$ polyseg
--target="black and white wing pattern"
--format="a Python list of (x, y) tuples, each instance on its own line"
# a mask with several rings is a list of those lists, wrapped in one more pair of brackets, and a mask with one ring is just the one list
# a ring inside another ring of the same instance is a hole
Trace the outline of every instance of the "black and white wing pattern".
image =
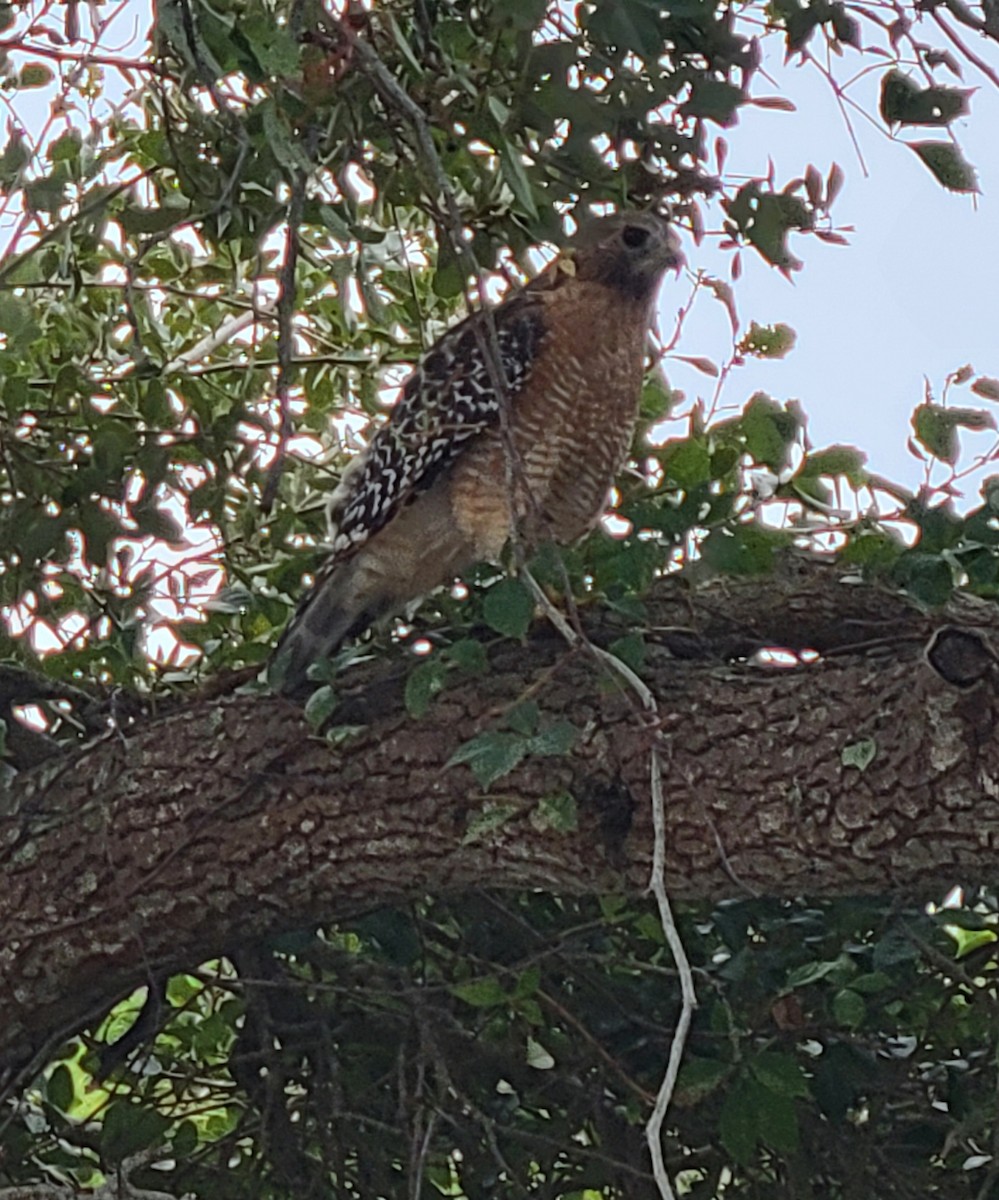
[[(417, 365), (389, 419), (349, 467), (329, 501), (330, 546), (334, 562), (348, 556), (388, 522), (400, 508), (426, 487), (455, 459), (469, 440), (498, 422), (502, 405), (526, 384), (545, 335), (540, 306), (522, 293), (508, 304), (499, 306), (492, 314), (495, 344), (484, 313), (475, 313), (446, 332)], [(494, 345), (504, 377), (502, 390), (497, 385), (489, 346)]]

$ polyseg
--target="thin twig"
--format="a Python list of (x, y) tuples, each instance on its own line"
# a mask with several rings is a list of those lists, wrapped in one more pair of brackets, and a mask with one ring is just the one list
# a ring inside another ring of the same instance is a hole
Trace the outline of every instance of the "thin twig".
[(277, 353), (279, 366), (276, 387), (276, 395), (279, 413), (278, 443), (262, 494), (260, 508), (265, 515), (271, 511), (276, 497), (287, 456), (287, 445), (293, 431), (290, 408), (289, 389), (294, 372), (293, 359), (293, 322), (296, 293), (296, 274), (299, 246), (299, 229), (303, 215), (306, 186), (305, 171), (299, 171), (293, 183), (287, 216), (285, 254), (279, 278), (280, 291), (277, 303), (278, 329)]
[[(932, 13), (934, 21), (949, 40), (958, 48), (962, 55), (986, 76), (995, 86), (999, 88), (999, 74), (983, 59), (974, 52), (945, 21), (937, 10), (933, 8)], [(950, 10), (954, 12), (953, 5)]]
[(63, 50), (40, 43), (29, 43), (20, 38), (0, 39), (0, 51), (8, 53), (14, 51), (37, 57), (47, 58), (62, 63), (71, 63), (86, 66), (94, 65), (111, 67), (121, 71), (133, 71), (157, 74), (167, 78), (173, 78), (172, 74), (164, 65), (145, 59), (137, 59), (123, 56), (105, 55), (89, 51), (78, 52)]
[(681, 1009), (676, 1025), (665, 1072), (652, 1112), (646, 1126), (646, 1138), (652, 1159), (654, 1176), (663, 1200), (675, 1200), (664, 1158), (662, 1143), (662, 1128), (675, 1087), (695, 1008), (697, 1004), (692, 972), (674, 917), (665, 885), (665, 859), (666, 831), (660, 746), (652, 746), (650, 757), (650, 774), (654, 835), (653, 867), (649, 886), (657, 902), (661, 924), (680, 977), (681, 993)]
[[(169, 361), (162, 369), (163, 374), (188, 368), (211, 354), (221, 346), (229, 342), (244, 329), (261, 320), (269, 319), (275, 315), (275, 309), (268, 308), (244, 311), (226, 321), (210, 333)], [(258, 363), (248, 364), (232, 362), (221, 364), (214, 364), (189, 373), (199, 375), (208, 374), (210, 369), (218, 371), (233, 369), (244, 370), (250, 365), (257, 367), (263, 364)]]

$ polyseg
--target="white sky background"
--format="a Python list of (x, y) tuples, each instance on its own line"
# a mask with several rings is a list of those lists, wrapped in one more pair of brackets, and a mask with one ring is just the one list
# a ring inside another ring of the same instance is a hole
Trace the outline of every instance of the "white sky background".
[[(778, 85), (769, 91), (790, 97), (798, 109), (793, 114), (745, 107), (735, 128), (722, 132), (730, 147), (727, 171), (760, 175), (772, 157), (779, 187), (813, 162), (824, 176), (834, 160), (846, 171), (846, 184), (831, 210), (835, 226), (854, 225), (848, 246), (831, 246), (811, 236), (791, 235), (790, 248), (805, 264), (790, 283), (752, 250), (742, 252), (743, 274), (735, 286), (740, 318), (767, 324), (784, 321), (798, 332), (796, 348), (782, 361), (749, 360), (729, 378), (722, 402), (739, 406), (758, 389), (780, 400), (801, 398), (809, 420), (808, 433), (815, 446), (847, 442), (867, 451), (871, 470), (912, 488), (922, 483), (925, 467), (906, 449), (911, 411), (923, 398), (925, 376), (939, 401), (946, 376), (969, 361), (980, 375), (999, 375), (999, 92), (968, 65), (963, 82), (939, 71), (938, 83), (979, 88), (971, 98), (971, 116), (952, 124), (966, 156), (977, 167), (981, 196), (960, 195), (944, 190), (912, 150), (888, 138), (879, 116), (873, 124), (855, 111), (850, 114), (870, 176), (865, 178), (831, 87), (813, 66), (782, 65), (779, 55), (764, 65)], [(729, 322), (721, 306), (705, 295), (687, 318), (678, 352), (725, 361)], [(691, 265), (728, 279), (730, 258), (708, 240), (690, 252)], [(667, 369), (671, 382), (692, 396), (712, 397), (714, 381), (676, 363)], [(881, 70), (870, 73), (852, 93), (869, 113), (876, 113)], [(962, 465), (993, 445), (993, 435), (961, 433)], [(686, 293), (674, 283), (663, 294), (664, 330)], [(864, 64), (850, 49), (834, 63), (841, 82)], [(989, 408), (989, 403), (963, 389), (954, 390), (950, 404)], [(943, 139), (943, 130), (914, 128), (900, 134), (909, 141)], [(766, 80), (755, 78), (752, 95), (766, 95)], [(971, 42), (982, 57), (991, 54), (987, 43)], [(994, 46), (989, 60), (999, 66)]]

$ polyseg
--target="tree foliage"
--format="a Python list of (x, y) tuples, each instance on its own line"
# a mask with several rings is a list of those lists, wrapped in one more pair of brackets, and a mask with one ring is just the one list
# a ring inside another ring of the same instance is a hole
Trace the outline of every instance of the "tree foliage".
[[(974, 105), (965, 70), (999, 81), (987, 57), (999, 35), (990, 5), (839, 3), (601, 0), (579, 6), (430, 0), (341, 9), (306, 0), (162, 0), (146, 48), (123, 56), (93, 13), (81, 29), (76, 5), (1, 6), (3, 87), (16, 106), (41, 93), (52, 106), (40, 136), (11, 121), (0, 162), (7, 246), (0, 268), (0, 601), (7, 624), (0, 687), (10, 772), (137, 723), (229, 672), (262, 665), (322, 549), (322, 502), (371, 422), (380, 420), (407, 367), (460, 309), (517, 282), (594, 205), (666, 206), (695, 243), (717, 234), (732, 255), (730, 279), (694, 275), (676, 328), (658, 334), (631, 471), (620, 481), (617, 511), (626, 537), (599, 532), (561, 555), (541, 552), (533, 576), (568, 603), (611, 609), (625, 628), (609, 650), (640, 673), (651, 636), (642, 596), (656, 577), (767, 576), (789, 553), (836, 547), (841, 565), (930, 610), (959, 592), (991, 603), (999, 591), (999, 491), (989, 479), (971, 512), (954, 507), (963, 433), (993, 430), (997, 380), (961, 368), (913, 412), (911, 445), (936, 483), (914, 495), (869, 476), (858, 448), (810, 446), (801, 407), (757, 392), (721, 415), (745, 359), (788, 354), (794, 330), (739, 320), (735, 300), (742, 254), (755, 253), (786, 274), (800, 268), (811, 240), (845, 241), (832, 216), (845, 173), (826, 162), (779, 181), (764, 162), (753, 180), (726, 175), (727, 146), (747, 105), (794, 112), (760, 67), (766, 50), (806, 59), (842, 91), (833, 69), (881, 72), (877, 117), (952, 192), (978, 187), (951, 128)], [(678, 977), (652, 909), (636, 899), (481, 894), (425, 898), (274, 937), (162, 980), (62, 1036), (10, 1086), (0, 1138), (0, 1182), (76, 1193), (116, 1176), (125, 1193), (245, 1197), (479, 1195), (583, 1198), (655, 1195), (642, 1133), (678, 1019)], [(731, 895), (680, 913), (701, 999), (667, 1125), (666, 1153), (679, 1195), (999, 1196), (995, 1140), (995, 895), (943, 913), (899, 906), (890, 895), (822, 904)], [(487, 637), (522, 638), (534, 615), (526, 586), (486, 564), (457, 592), (429, 597), (414, 621), (419, 636), (375, 634), (371, 651), (399, 662), (412, 728), (450, 685), (488, 672)], [(502, 782), (525, 758), (570, 756), (580, 733), (545, 714), (543, 678), (536, 692), (463, 745), (447, 766), (469, 768), (483, 799), (464, 836), (488, 839), (507, 819)], [(681, 352), (684, 313), (713, 300), (730, 314), (733, 346), (724, 364)], [(335, 714), (347, 656), (319, 671), (305, 719), (335, 745), (352, 736)], [(713, 382), (710, 402), (687, 402), (660, 371), (679, 358)], [(556, 836), (574, 826), (579, 798), (555, 789), (537, 815)], [(863, 773), (877, 749), (857, 741), (842, 768)]]

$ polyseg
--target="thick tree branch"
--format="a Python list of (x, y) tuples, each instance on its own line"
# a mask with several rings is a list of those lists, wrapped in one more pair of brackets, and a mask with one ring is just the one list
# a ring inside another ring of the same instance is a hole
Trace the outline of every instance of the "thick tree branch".
[[(137, 983), (276, 931), (326, 922), (408, 895), (485, 886), (576, 891), (645, 889), (653, 842), (648, 791), (648, 731), (637, 718), (634, 700), (584, 652), (573, 652), (543, 627), (525, 648), (503, 640), (490, 647), (490, 673), (447, 688), (419, 722), (408, 718), (401, 700), (407, 664), (364, 663), (344, 677), (338, 721), (357, 728), (337, 747), (308, 730), (297, 707), (265, 695), (196, 703), (123, 736), (119, 731), (12, 784), (0, 820), (0, 848), (6, 884), (0, 895), (0, 985), (6, 1017), (0, 1032), (0, 1064), (20, 1070), (54, 1032), (72, 1029)], [(666, 745), (663, 767), (671, 896), (714, 900), (743, 891), (776, 895), (882, 893), (931, 898), (952, 885), (993, 876), (996, 838), (987, 807), (999, 793), (994, 666), (971, 688), (950, 684), (926, 661), (922, 648), (941, 625), (960, 629), (987, 648), (999, 633), (994, 607), (965, 600), (936, 619), (917, 612), (895, 597), (839, 579), (837, 569), (788, 566), (776, 577), (691, 591), (665, 580), (650, 599), (646, 679), (657, 698)], [(455, 749), (476, 733), (502, 726), (503, 714), (530, 688), (546, 722), (570, 720), (580, 733), (571, 756), (528, 759), (484, 794), (466, 766), (446, 767)], [(577, 801), (578, 830), (559, 834), (537, 819), (541, 800), (564, 791)], [(783, 669), (749, 657), (766, 645), (819, 651), (820, 660)], [(485, 805), (508, 805), (513, 816), (486, 837), (468, 836)], [(621, 634), (603, 616), (591, 614), (586, 629), (598, 643)]]

